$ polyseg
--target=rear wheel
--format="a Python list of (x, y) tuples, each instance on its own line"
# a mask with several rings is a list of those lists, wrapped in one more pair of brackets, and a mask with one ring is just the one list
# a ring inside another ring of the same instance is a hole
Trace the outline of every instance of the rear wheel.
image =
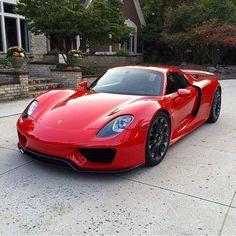
[(220, 114), (221, 106), (221, 92), (219, 88), (218, 88), (215, 93), (214, 96), (212, 105), (210, 115), (208, 121), (210, 123), (215, 123), (218, 119)]
[(170, 138), (170, 123), (168, 115), (164, 112), (159, 112), (155, 117), (152, 122), (149, 129), (146, 142), (146, 156), (145, 165), (148, 166), (154, 166), (160, 163), (164, 158), (168, 149)]

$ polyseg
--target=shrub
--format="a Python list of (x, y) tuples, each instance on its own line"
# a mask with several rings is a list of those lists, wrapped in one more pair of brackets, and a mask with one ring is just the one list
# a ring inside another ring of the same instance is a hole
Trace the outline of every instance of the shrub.
[(121, 49), (117, 51), (116, 54), (118, 56), (128, 56), (129, 55), (129, 51), (125, 49)]
[(59, 55), (61, 53), (59, 49), (55, 48), (55, 49), (50, 50), (52, 51), (47, 52), (46, 56), (47, 55)]

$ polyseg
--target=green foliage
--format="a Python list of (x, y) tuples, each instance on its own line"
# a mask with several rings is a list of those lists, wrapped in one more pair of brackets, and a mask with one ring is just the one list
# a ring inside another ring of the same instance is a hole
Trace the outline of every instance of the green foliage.
[(129, 51), (125, 49), (121, 49), (117, 51), (116, 54), (118, 56), (128, 56), (129, 55)]
[(67, 68), (67, 64), (65, 63), (58, 63), (56, 66), (57, 69), (66, 69)]
[[(57, 39), (62, 40), (69, 37), (71, 43), (79, 33), (80, 37), (81, 35), (82, 43), (88, 47), (98, 42), (104, 43), (111, 42), (119, 42), (128, 37), (130, 32), (128, 27), (124, 25), (124, 19), (122, 15), (122, 5), (120, 0), (94, 0), (92, 4), (87, 8), (84, 0), (49, 0), (45, 1), (39, 0), (19, 0), (16, 6), (16, 11), (17, 13), (25, 16), (30, 31), (36, 34), (45, 34), (48, 38), (51, 34)], [(108, 37), (111, 33), (112, 38)]]
[(55, 49), (50, 50), (52, 51), (47, 52), (47, 55), (59, 55), (61, 53), (59, 49), (55, 48)]
[(0, 58), (0, 65), (6, 65), (7, 64), (7, 60), (3, 58)]
[(86, 29), (82, 35), (86, 40), (88, 46), (91, 46), (98, 42), (105, 44), (107, 43), (110, 44), (120, 42), (129, 37), (131, 31), (124, 23), (125, 20), (122, 14), (122, 4), (120, 0), (94, 0), (88, 9), (88, 16), (86, 25)]
[[(219, 52), (221, 52), (222, 56), (228, 47), (235, 47), (234, 40), (236, 40), (236, 35), (234, 34), (234, 28), (236, 24), (236, 0), (197, 0), (193, 1), (187, 0), (151, 0), (149, 1), (145, 1), (144, 9), (147, 16), (148, 26), (144, 33), (144, 37), (146, 49), (153, 49), (150, 51), (155, 51), (155, 49), (159, 49), (159, 53), (162, 54), (160, 50), (160, 45), (169, 51), (169, 55), (175, 55), (176, 60), (191, 60), (199, 63), (210, 60), (211, 62), (215, 63), (214, 58), (219, 57)], [(209, 49), (211, 49), (211, 53), (209, 53)], [(231, 29), (233, 31), (230, 35)], [(213, 37), (214, 34), (217, 37)]]
[(8, 48), (6, 56), (7, 59), (11, 57), (15, 57), (24, 58), (26, 59), (27, 57), (25, 50), (22, 48), (17, 46), (13, 46), (13, 47)]
[(95, 76), (103, 74), (107, 69), (106, 68), (98, 67), (81, 67), (81, 68), (83, 75), (90, 75), (88, 76), (97, 75)]

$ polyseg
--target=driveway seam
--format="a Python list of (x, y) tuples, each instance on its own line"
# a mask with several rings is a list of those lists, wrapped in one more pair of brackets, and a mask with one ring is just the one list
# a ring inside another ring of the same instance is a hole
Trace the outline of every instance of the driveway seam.
[(3, 116), (0, 116), (0, 120), (2, 118), (6, 118), (20, 115), (22, 113), (16, 113), (14, 114), (7, 115)]
[(32, 161), (28, 161), (28, 162), (20, 165), (14, 168), (9, 170), (2, 173), (0, 173), (0, 177), (1, 177), (6, 174), (11, 172), (19, 168), (24, 166), (33, 162), (33, 159)]
[(236, 208), (236, 207), (234, 207), (232, 206), (234, 198), (236, 197), (236, 191), (235, 191), (231, 200), (230, 204), (228, 208), (222, 224), (219, 235), (222, 235), (223, 230), (227, 219), (229, 214), (230, 209), (232, 208)]
[(123, 177), (120, 177), (120, 178), (137, 183), (151, 187), (157, 188), (162, 190), (174, 193), (181, 195), (182, 195), (193, 198), (204, 201), (215, 204), (230, 208), (231, 209), (236, 209), (236, 207), (232, 206), (232, 201), (234, 200), (232, 200), (230, 205), (229, 205), (219, 202), (211, 200), (201, 197), (196, 196), (182, 192), (175, 190), (170, 189), (155, 185), (146, 183), (140, 181), (127, 178)]

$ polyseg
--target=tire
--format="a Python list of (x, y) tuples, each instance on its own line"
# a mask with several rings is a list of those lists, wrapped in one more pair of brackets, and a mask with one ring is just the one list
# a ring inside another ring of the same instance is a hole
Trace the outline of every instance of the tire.
[(170, 120), (167, 114), (166, 113), (161, 111), (156, 114), (151, 123), (146, 140), (145, 157), (145, 165), (148, 166), (154, 166), (160, 163), (164, 158), (168, 149), (169, 144), (170, 140), (170, 129), (171, 131), (170, 124)]
[(211, 109), (210, 115), (207, 122), (211, 123), (215, 123), (218, 119), (220, 114), (221, 106), (221, 90), (218, 88), (215, 93), (214, 96)]

